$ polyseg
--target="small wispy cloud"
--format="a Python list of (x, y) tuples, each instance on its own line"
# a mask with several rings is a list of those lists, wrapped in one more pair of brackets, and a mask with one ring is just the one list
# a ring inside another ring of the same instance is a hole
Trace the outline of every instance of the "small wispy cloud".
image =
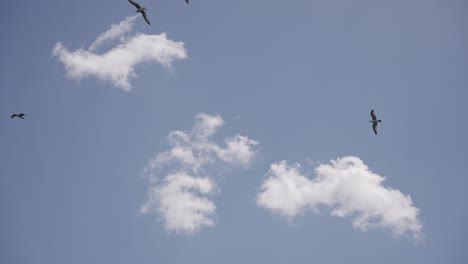
[(257, 148), (258, 142), (245, 136), (239, 135), (224, 139), (222, 144), (217, 143), (213, 138), (220, 128), (225, 124), (221, 116), (202, 113), (196, 116), (195, 124), (190, 131), (172, 131), (167, 138), (169, 150), (158, 153), (150, 160), (144, 171), (149, 181), (148, 199), (141, 208), (141, 212), (145, 214), (156, 212), (167, 230), (180, 234), (193, 234), (202, 228), (215, 225), (214, 218), (216, 214), (216, 207), (211, 198), (218, 190), (214, 178), (210, 173), (211, 169), (221, 167), (226, 168), (235, 167), (248, 168), (254, 160), (257, 154)]
[[(133, 30), (133, 25), (137, 16), (132, 16), (126, 18), (118, 24), (113, 24), (108, 31), (101, 33), (88, 49), (81, 48), (74, 51), (70, 51), (60, 42), (56, 43), (52, 51), (52, 55), (56, 57), (64, 64), (67, 78), (78, 79), (92, 77), (111, 82), (117, 87), (129, 92), (132, 87), (130, 83), (131, 79), (137, 78), (134, 68), (136, 65), (147, 62), (155, 62), (165, 67), (170, 69), (174, 61), (178, 59), (185, 59), (187, 56), (183, 42), (176, 42), (171, 40), (163, 33), (159, 35), (135, 34), (127, 37), (123, 37)], [(96, 49), (105, 42), (111, 40), (119, 39), (119, 44), (103, 53), (97, 53)]]
[(290, 165), (285, 161), (271, 164), (270, 169), (262, 185), (261, 190), (257, 197), (257, 204), (274, 212), (291, 219), (298, 215), (303, 214), (307, 209), (318, 210), (320, 205), (324, 205), (331, 209), (331, 215), (342, 217), (353, 217), (353, 227), (363, 231), (375, 228), (389, 229), (396, 237), (405, 234), (410, 234), (418, 240), (422, 235), (422, 225), (418, 217), (420, 210), (414, 206), (411, 197), (396, 190), (383, 185), (385, 178), (370, 171), (363, 161), (357, 157), (349, 156), (333, 160), (328, 164), (322, 164), (315, 168), (316, 177), (312, 179), (301, 173), (299, 164)]
[[(135, 21), (139, 16), (137, 13), (136, 15), (128, 17), (127, 17), (123, 20), (117, 24), (112, 24), (110, 29), (100, 34), (92, 44), (90, 45), (89, 50), (92, 51), (96, 50), (99, 46), (107, 41), (112, 40), (119, 38), (121, 38), (133, 30), (134, 23)], [(125, 39), (121, 39), (122, 42)]]

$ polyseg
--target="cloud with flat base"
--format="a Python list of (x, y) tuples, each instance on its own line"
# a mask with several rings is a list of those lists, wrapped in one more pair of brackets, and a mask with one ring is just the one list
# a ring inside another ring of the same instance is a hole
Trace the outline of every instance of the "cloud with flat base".
[[(117, 24), (112, 25), (108, 31), (101, 33), (89, 48), (81, 48), (74, 51), (67, 50), (61, 42), (56, 43), (52, 51), (52, 55), (58, 59), (65, 67), (66, 77), (78, 80), (84, 78), (89, 78), (93, 77), (102, 80), (111, 82), (118, 88), (128, 91), (132, 90), (131, 80), (138, 77), (135, 71), (135, 66), (144, 63), (157, 63), (170, 70), (174, 61), (187, 58), (187, 53), (182, 42), (176, 42), (168, 39), (165, 33), (157, 35), (150, 35), (138, 33), (129, 35), (133, 28), (137, 15), (126, 18)], [(95, 51), (104, 43), (118, 39), (118, 44), (107, 51), (102, 53)]]
[(363, 231), (378, 228), (390, 230), (396, 237), (405, 234), (410, 234), (417, 240), (422, 237), (422, 225), (418, 217), (420, 210), (414, 206), (411, 197), (389, 187), (384, 186), (384, 177), (370, 171), (368, 167), (360, 158), (352, 156), (332, 160), (329, 164), (322, 164), (315, 168), (316, 177), (311, 179), (301, 172), (299, 164), (290, 165), (285, 161), (273, 163), (263, 182), (256, 201), (259, 206), (290, 219), (304, 213), (309, 209), (316, 212), (324, 206), (329, 209), (331, 215), (339, 217), (350, 217), (354, 228)]

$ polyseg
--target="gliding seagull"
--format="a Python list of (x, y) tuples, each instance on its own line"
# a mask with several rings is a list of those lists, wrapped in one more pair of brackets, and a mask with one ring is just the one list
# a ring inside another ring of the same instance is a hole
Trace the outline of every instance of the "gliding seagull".
[(376, 135), (377, 135), (377, 127), (379, 122), (381, 122), (381, 120), (377, 120), (377, 118), (373, 109), (372, 110), (370, 114), (372, 118), (372, 120), (368, 122), (372, 122), (373, 124), (373, 130)]
[(141, 13), (143, 17), (148, 24), (149, 25), (151, 25), (148, 19), (147, 20), (146, 10), (148, 10), (144, 6), (142, 7), (137, 3), (131, 0), (127, 0), (138, 9), (135, 11)]
[(22, 113), (18, 114), (12, 114), (10, 118), (14, 118), (17, 117), (21, 119), (24, 119), (24, 116), (26, 116), (26, 114)]

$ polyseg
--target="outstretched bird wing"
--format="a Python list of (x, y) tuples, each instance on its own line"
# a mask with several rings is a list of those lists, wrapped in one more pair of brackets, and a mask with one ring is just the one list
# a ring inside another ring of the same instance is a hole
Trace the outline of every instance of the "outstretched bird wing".
[(26, 116), (26, 114), (22, 113), (18, 114), (12, 114), (10, 118), (17, 118), (24, 119), (24, 116)]
[(127, 0), (138, 9), (142, 8), (141, 7), (139, 4), (131, 0)]
[(377, 118), (373, 109), (372, 110), (370, 114), (372, 118), (372, 120), (375, 120), (373, 121), (377, 120)]
[(189, 4), (189, 0), (185, 0), (187, 4)]
[(141, 12), (143, 16), (143, 17), (148, 24), (149, 25), (151, 25), (148, 19), (147, 18), (146, 12), (144, 11), (142, 12)]
[(378, 124), (379, 123), (375, 122), (373, 124), (373, 130), (376, 135), (377, 135), (377, 128)]

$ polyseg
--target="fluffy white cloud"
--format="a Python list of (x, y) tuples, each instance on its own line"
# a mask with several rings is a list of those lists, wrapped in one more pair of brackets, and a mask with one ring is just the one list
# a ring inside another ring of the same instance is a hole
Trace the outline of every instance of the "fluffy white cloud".
[(258, 143), (255, 141), (245, 136), (237, 135), (236, 137), (225, 139), (226, 148), (220, 148), (218, 146), (215, 150), (219, 158), (225, 162), (237, 165), (246, 167), (250, 165), (253, 160), (256, 153), (253, 149)]
[(168, 139), (171, 149), (158, 154), (151, 163), (151, 168), (157, 168), (175, 163), (176, 165), (181, 166), (196, 173), (201, 168), (206, 165), (222, 161), (227, 164), (244, 167), (250, 166), (255, 157), (257, 142), (245, 136), (238, 135), (224, 140), (225, 146), (222, 146), (214, 142), (211, 138), (224, 123), (223, 119), (219, 115), (213, 116), (202, 113), (196, 116), (196, 122), (190, 132), (178, 131), (174, 131), (169, 134)]
[[(210, 197), (217, 188), (213, 178), (207, 174), (208, 170), (220, 166), (239, 167), (248, 168), (256, 157), (258, 142), (245, 136), (238, 135), (224, 140), (224, 144), (219, 144), (212, 138), (225, 123), (220, 115), (210, 115), (202, 113), (196, 116), (196, 122), (190, 131), (174, 131), (169, 134), (167, 141), (170, 146), (169, 150), (156, 154), (150, 161), (145, 169), (145, 173), (148, 177), (150, 185), (148, 193), (148, 199), (142, 207), (141, 211), (146, 214), (154, 212), (159, 215), (167, 230), (177, 233), (192, 234), (204, 227), (215, 225), (213, 218), (216, 214), (216, 207)], [(160, 177), (164, 169), (168, 170), (166, 176)]]
[(216, 207), (213, 202), (209, 200), (206, 196), (214, 192), (215, 185), (211, 179), (194, 177), (189, 175), (184, 172), (170, 174), (164, 179), (161, 184), (153, 185), (148, 192), (148, 199), (147, 203), (143, 205), (141, 211), (146, 214), (154, 211), (160, 214), (167, 230), (179, 233), (186, 233), (191, 234), (197, 231), (204, 226), (213, 226), (215, 222), (211, 219), (215, 213)]
[[(61, 42), (57, 43), (52, 50), (52, 54), (56, 57), (64, 64), (67, 77), (74, 79), (79, 79), (87, 77), (95, 77), (102, 80), (110, 81), (116, 86), (127, 91), (131, 90), (130, 80), (137, 77), (134, 68), (137, 64), (148, 62), (156, 62), (167, 68), (171, 68), (173, 61), (177, 59), (184, 59), (187, 57), (183, 42), (175, 42), (168, 39), (164, 33), (157, 35), (136, 34), (128, 38), (122, 38), (125, 34), (132, 30), (135, 16), (127, 18), (118, 24), (112, 25), (111, 29), (99, 35), (89, 49), (85, 49), (81, 48), (74, 51), (70, 51), (65, 48)], [(96, 48), (105, 41), (117, 38), (122, 37), (119, 44), (106, 52), (101, 54), (95, 52)]]
[(359, 157), (349, 156), (333, 160), (328, 164), (319, 165), (315, 170), (317, 176), (311, 180), (300, 172), (300, 164), (289, 165), (284, 161), (272, 164), (268, 173), (262, 185), (261, 190), (257, 197), (257, 204), (279, 214), (292, 218), (302, 213), (307, 209), (317, 210), (321, 204), (330, 207), (332, 216), (345, 217), (349, 216), (353, 218), (353, 226), (358, 229), (364, 231), (374, 228), (388, 228), (396, 237), (406, 233), (413, 235), (416, 239), (421, 237), (422, 231), (422, 226), (418, 218), (419, 209), (414, 206), (410, 196), (403, 194), (398, 190), (383, 186), (385, 178), (371, 172)]

